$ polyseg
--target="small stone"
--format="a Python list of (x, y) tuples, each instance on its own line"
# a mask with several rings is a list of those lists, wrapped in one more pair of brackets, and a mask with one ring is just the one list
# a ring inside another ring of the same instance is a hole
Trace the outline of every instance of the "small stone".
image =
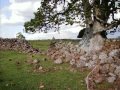
[(110, 77), (108, 77), (107, 80), (109, 83), (114, 83), (114, 82), (116, 79), (116, 77), (112, 76)]
[(64, 62), (59, 58), (55, 60), (54, 63), (57, 64), (62, 64)]
[(100, 53), (99, 58), (101, 60), (106, 60), (108, 57), (106, 53), (105, 52), (101, 52), (103, 53)]
[(109, 75), (115, 77), (116, 75), (112, 73), (109, 73)]
[(76, 66), (80, 68), (85, 67), (86, 63), (84, 60), (79, 60), (78, 62), (77, 60)]
[(97, 55), (93, 55), (92, 59), (95, 60), (99, 59), (98, 58), (98, 56)]
[(90, 69), (94, 67), (96, 63), (95, 61), (90, 61), (87, 63), (87, 67)]
[(96, 77), (95, 82), (96, 84), (97, 82), (97, 84), (102, 82), (104, 79), (101, 75), (98, 74), (94, 77)]
[(114, 72), (116, 67), (118, 66), (114, 64), (110, 64), (109, 70), (112, 74)]
[(115, 49), (116, 50), (112, 50), (109, 54), (109, 56), (113, 57), (118, 55), (119, 54), (119, 50)]
[(107, 60), (108, 63), (113, 63), (114, 62), (113, 58), (109, 56)]
[(42, 70), (44, 68), (41, 66), (37, 69)]
[(33, 64), (35, 64), (39, 63), (39, 62), (36, 58), (34, 61), (33, 59)]
[(119, 76), (120, 79), (120, 66), (118, 66), (117, 68), (116, 66), (115, 74)]
[(80, 56), (80, 60), (86, 60), (85, 56)]
[(43, 89), (44, 87), (44, 85), (40, 85), (40, 87), (38, 88)]
[(75, 59), (71, 59), (73, 60), (70, 60), (70, 64), (73, 65), (75, 64)]
[(103, 64), (107, 62), (107, 60), (106, 59), (102, 59), (101, 61), (100, 59), (100, 64)]
[(105, 64), (100, 67), (101, 73), (105, 74), (109, 72), (110, 65), (109, 64)]

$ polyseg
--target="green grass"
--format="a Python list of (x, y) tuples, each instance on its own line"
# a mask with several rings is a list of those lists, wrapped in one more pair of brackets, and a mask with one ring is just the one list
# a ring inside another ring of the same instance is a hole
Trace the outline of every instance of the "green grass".
[[(49, 57), (38, 55), (34, 55), (31, 57), (32, 56), (28, 54), (24, 54), (13, 51), (8, 51), (9, 50), (5, 51), (0, 51), (0, 90), (86, 90), (86, 86), (84, 80), (87, 74), (87, 72), (81, 72), (83, 73), (78, 72), (74, 72), (74, 73), (69, 70), (69, 68), (71, 68), (68, 64), (56, 65), (54, 64), (52, 60), (47, 59), (47, 61), (43, 61), (44, 58), (48, 58)], [(39, 59), (40, 63), (39, 63), (43, 68), (48, 69), (50, 70), (46, 72), (45, 73), (41, 72), (33, 72), (33, 66), (26, 63), (26, 61), (32, 59), (32, 60), (36, 59), (34, 58)], [(39, 87), (42, 82), (44, 86), (44, 88), (43, 89), (39, 89)], [(55, 67), (58, 68), (58, 70), (51, 70)], [(59, 68), (63, 67), (61, 68), (63, 69), (59, 69)], [(19, 64), (16, 63), (20, 62), (19, 63)]]
[[(86, 90), (86, 87), (84, 79), (88, 73), (88, 71), (81, 72), (77, 71), (76, 72), (72, 72), (69, 70), (73, 69), (69, 64), (65, 63), (58, 65), (54, 64), (52, 60), (50, 60), (47, 56), (43, 55), (35, 55), (25, 54), (14, 51), (7, 50), (3, 51), (4, 50), (0, 51), (0, 90)], [(39, 41), (29, 41), (32, 46), (41, 50), (45, 51), (48, 49), (50, 42), (49, 40), (41, 41), (37, 40)], [(37, 63), (43, 67), (43, 69), (48, 70), (45, 72), (34, 72), (34, 65), (31, 65), (27, 62), (25, 61), (30, 61), (35, 59), (37, 59), (41, 62)], [(100, 90), (104, 89), (107, 90), (107, 88), (111, 87), (111, 85), (107, 83), (104, 83), (96, 86)], [(41, 83), (44, 85), (44, 88), (40, 89)], [(46, 57), (47, 61), (43, 61)], [(56, 68), (56, 70), (53, 69)], [(67, 40), (66, 42), (68, 42)]]
[(34, 46), (32, 47), (42, 50), (47, 50), (49, 45), (50, 45), (50, 42), (52, 41), (48, 40), (34, 40), (36, 41), (32, 40), (28, 42)]

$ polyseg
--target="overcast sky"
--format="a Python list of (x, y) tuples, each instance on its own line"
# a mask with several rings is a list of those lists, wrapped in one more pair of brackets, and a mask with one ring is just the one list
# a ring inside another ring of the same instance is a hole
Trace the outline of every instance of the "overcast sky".
[[(82, 28), (77, 25), (69, 26), (64, 27), (64, 26), (61, 28), (60, 33), (56, 32), (50, 32), (46, 34), (46, 33), (27, 34), (24, 31), (23, 33), (23, 28), (24, 22), (29, 20), (34, 17), (33, 12), (36, 12), (37, 9), (40, 5), (40, 0), (0, 0), (0, 37), (9, 38), (15, 38), (17, 33), (20, 32), (22, 32), (24, 36), (25, 34), (26, 39), (50, 39), (54, 37), (57, 38), (76, 38), (78, 33)], [(120, 17), (120, 12), (119, 15)]]

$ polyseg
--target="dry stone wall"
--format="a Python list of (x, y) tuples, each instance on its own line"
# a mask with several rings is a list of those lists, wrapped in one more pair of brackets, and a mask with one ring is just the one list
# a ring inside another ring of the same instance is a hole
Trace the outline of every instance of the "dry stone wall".
[(24, 53), (40, 53), (40, 50), (33, 48), (26, 40), (14, 39), (4, 39), (0, 38), (0, 50), (11, 50), (20, 51)]
[(91, 70), (95, 68), (97, 65), (97, 69), (94, 70), (93, 75), (90, 76), (92, 79), (94, 83), (101, 83), (102, 81), (106, 81), (110, 83), (114, 83), (118, 80), (120, 80), (120, 40), (106, 40), (106, 41), (103, 46), (102, 49), (96, 52), (94, 52), (88, 53), (82, 50), (79, 45), (71, 43), (72, 42), (66, 43), (61, 41), (56, 43), (49, 48), (47, 52), (47, 55), (56, 62), (67, 62), (73, 66), (74, 66), (80, 69), (85, 68), (87, 68)]

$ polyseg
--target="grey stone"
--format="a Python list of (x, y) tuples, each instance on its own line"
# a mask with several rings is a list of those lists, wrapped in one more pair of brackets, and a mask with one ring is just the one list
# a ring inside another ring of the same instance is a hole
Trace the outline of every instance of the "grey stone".
[(41, 66), (37, 69), (42, 70), (44, 68)]
[(98, 56), (97, 55), (93, 55), (92, 58), (93, 60), (97, 60), (98, 58)]
[(113, 64), (110, 64), (109, 70), (112, 74), (113, 72), (114, 74), (115, 68), (118, 66), (112, 63)]
[(119, 76), (120, 79), (120, 66), (118, 66), (117, 68), (116, 66), (115, 74)]
[(94, 67), (96, 63), (95, 61), (90, 61), (85, 65), (90, 69)]
[(108, 77), (107, 80), (109, 83), (114, 83), (114, 82), (116, 79), (116, 77), (112, 76), (110, 77)]
[(111, 76), (114, 77), (116, 77), (116, 75), (110, 72), (111, 73), (107, 73)]
[(100, 67), (101, 73), (105, 74), (109, 72), (109, 66), (110, 68), (109, 64), (105, 64)]
[(109, 54), (109, 56), (113, 57), (118, 55), (119, 51), (120, 50), (114, 49), (116, 50), (112, 50)]
[(62, 58), (59, 58), (55, 60), (54, 63), (57, 64), (62, 64), (64, 62), (60, 59)]
[(73, 60), (70, 60), (70, 64), (73, 65), (75, 64), (75, 59), (71, 59)]
[(104, 60), (102, 59), (107, 59), (108, 57), (106, 53), (104, 52), (102, 52), (101, 54), (100, 52), (99, 59)]
[(85, 61), (86, 60), (85, 56), (80, 56), (80, 60), (84, 60)]
[(106, 59), (108, 63), (113, 63), (114, 62), (113, 58), (109, 56), (109, 57)]
[(86, 63), (84, 60), (79, 60), (78, 62), (77, 60), (76, 66), (80, 68), (85, 67)]
[(34, 61), (33, 59), (33, 64), (36, 64), (40, 61), (36, 59)]

